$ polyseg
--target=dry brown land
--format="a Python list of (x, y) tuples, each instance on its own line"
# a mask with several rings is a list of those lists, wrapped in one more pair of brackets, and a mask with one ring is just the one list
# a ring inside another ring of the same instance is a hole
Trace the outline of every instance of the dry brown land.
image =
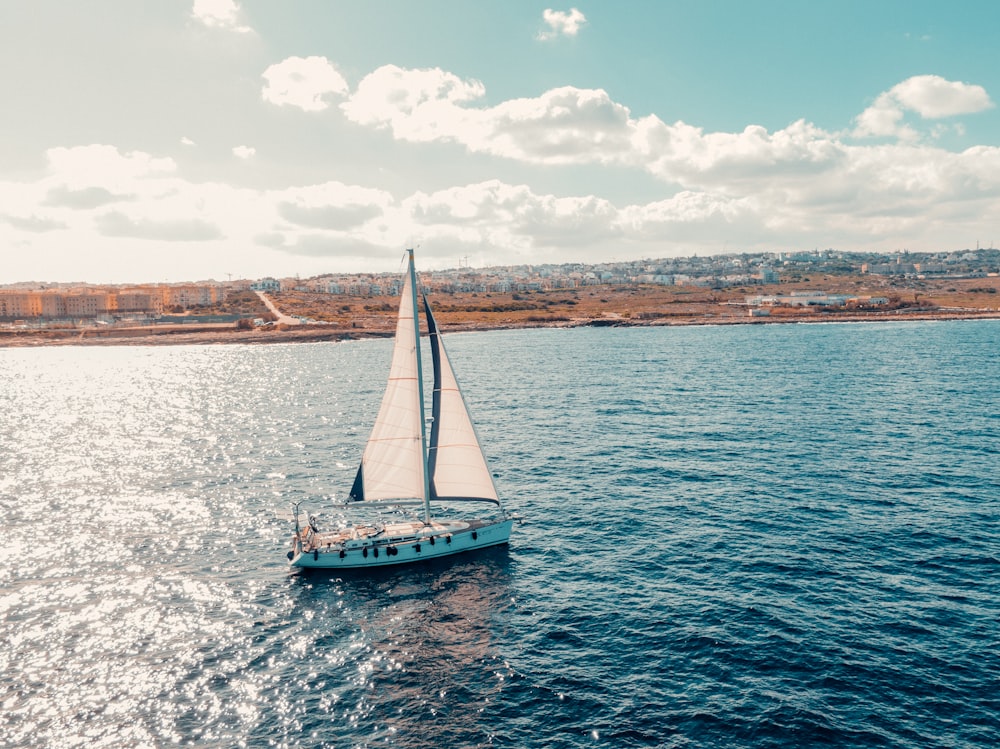
[[(547, 292), (438, 294), (433, 300), (437, 319), (443, 331), (593, 325), (762, 324), (790, 322), (861, 321), (912, 319), (1000, 318), (1000, 278), (911, 280), (863, 276), (814, 276), (796, 282), (716, 290), (688, 287), (603, 285)], [(351, 339), (391, 335), (395, 325), (396, 297), (365, 298), (296, 292), (269, 295), (285, 314), (311, 318), (319, 324), (242, 329), (232, 325), (186, 325), (39, 331), (0, 331), (0, 346), (243, 343), (269, 343)], [(789, 307), (773, 308), (769, 317), (749, 317), (745, 297), (806, 290), (890, 298), (890, 305), (880, 308), (833, 309)]]

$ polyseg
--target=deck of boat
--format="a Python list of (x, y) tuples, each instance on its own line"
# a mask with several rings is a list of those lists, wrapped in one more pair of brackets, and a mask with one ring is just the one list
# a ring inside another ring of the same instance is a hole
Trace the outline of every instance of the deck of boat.
[(415, 520), (413, 521), (394, 521), (379, 525), (370, 525), (356, 526), (344, 530), (324, 531), (307, 528), (302, 534), (302, 547), (304, 551), (327, 547), (350, 547), (381, 544), (398, 544), (422, 540), (475, 530), (488, 524), (482, 520), (433, 521), (429, 524)]

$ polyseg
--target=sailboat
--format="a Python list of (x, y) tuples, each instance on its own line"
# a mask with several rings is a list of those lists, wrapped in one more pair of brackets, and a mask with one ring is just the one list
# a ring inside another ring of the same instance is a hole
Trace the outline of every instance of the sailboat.
[[(351, 569), (400, 565), (508, 543), (515, 517), (504, 509), (426, 296), (423, 303), (433, 366), (431, 417), (426, 416), (418, 311), (418, 292), (413, 250), (408, 250), (408, 269), (403, 282), (388, 382), (348, 500), (358, 505), (400, 512), (415, 507), (420, 511), (415, 515), (347, 524), (325, 531), (313, 515), (303, 527), (295, 505), (295, 529), (288, 557), (293, 567)], [(492, 512), (476, 517), (455, 517), (439, 512), (439, 507), (471, 502), (491, 506)]]

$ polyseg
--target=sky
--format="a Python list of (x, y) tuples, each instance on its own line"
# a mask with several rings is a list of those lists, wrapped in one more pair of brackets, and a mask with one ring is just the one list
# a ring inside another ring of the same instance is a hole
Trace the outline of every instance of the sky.
[(551, 2), (481, 0), (2, 0), (0, 12), (0, 284), (33, 281), (147, 283), (396, 271), (405, 248), (416, 247), (419, 268), (610, 261), (759, 251), (943, 251), (993, 246), (1000, 240), (1000, 2), (918, 0), (654, 0)]

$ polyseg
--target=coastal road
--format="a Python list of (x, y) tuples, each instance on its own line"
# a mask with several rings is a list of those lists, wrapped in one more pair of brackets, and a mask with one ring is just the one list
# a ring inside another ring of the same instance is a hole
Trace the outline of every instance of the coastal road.
[(267, 307), (277, 318), (276, 322), (280, 324), (289, 325), (301, 325), (302, 321), (298, 318), (288, 316), (282, 313), (265, 294), (263, 291), (254, 291)]

